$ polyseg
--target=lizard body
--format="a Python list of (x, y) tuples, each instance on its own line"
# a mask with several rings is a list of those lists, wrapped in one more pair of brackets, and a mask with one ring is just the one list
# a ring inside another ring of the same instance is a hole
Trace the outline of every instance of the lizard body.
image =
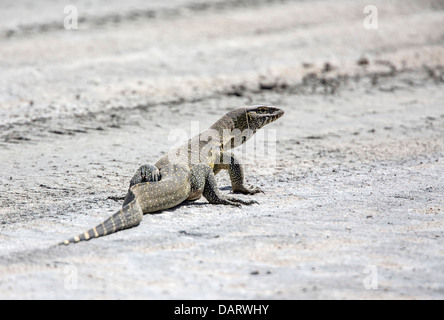
[(155, 165), (144, 165), (139, 168), (131, 180), (129, 189), (121, 209), (97, 226), (77, 236), (64, 241), (58, 244), (67, 244), (107, 235), (118, 231), (136, 226), (140, 223), (144, 214), (165, 210), (174, 207), (187, 200), (192, 201), (196, 200), (203, 196), (211, 203), (238, 206), (242, 204), (249, 205), (257, 202), (253, 200), (244, 200), (228, 195), (222, 194), (217, 187), (215, 176), (222, 169), (228, 170), (232, 186), (232, 191), (245, 194), (254, 194), (262, 191), (258, 188), (249, 188), (244, 185), (244, 176), (242, 166), (233, 154), (226, 152), (244, 143), (258, 130), (267, 124), (280, 118), (284, 113), (281, 109), (265, 106), (253, 106), (234, 110), (228, 113), (206, 130), (191, 139), (186, 143), (162, 157)]

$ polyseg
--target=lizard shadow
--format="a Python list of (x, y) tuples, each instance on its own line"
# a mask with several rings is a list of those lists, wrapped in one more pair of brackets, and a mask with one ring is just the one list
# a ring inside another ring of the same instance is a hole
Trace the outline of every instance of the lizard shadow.
[[(161, 214), (165, 212), (173, 212), (183, 207), (197, 207), (210, 205), (210, 203), (206, 201), (204, 202), (195, 202), (198, 200), (191, 201), (187, 200), (172, 208), (150, 213), (148, 214)], [(226, 187), (219, 188), (219, 190), (224, 191), (226, 191), (231, 190), (231, 186), (224, 186)], [(188, 214), (188, 212), (185, 212), (185, 214)]]
[[(188, 201), (186, 200), (180, 204), (175, 207), (169, 209), (148, 213), (154, 215), (161, 214), (165, 212), (173, 212), (178, 209), (185, 206), (185, 207), (190, 206), (205, 206), (210, 204), (208, 202), (204, 202)], [(125, 199), (125, 196), (108, 196), (107, 199), (113, 200), (117, 202), (119, 202)], [(219, 190), (224, 191), (231, 191), (233, 187), (229, 186), (227, 186), (219, 188)]]

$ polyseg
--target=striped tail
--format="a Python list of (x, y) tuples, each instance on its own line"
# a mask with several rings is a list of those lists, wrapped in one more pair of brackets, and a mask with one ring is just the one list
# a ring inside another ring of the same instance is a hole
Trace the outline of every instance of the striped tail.
[(67, 245), (71, 243), (76, 243), (80, 241), (85, 241), (103, 236), (136, 226), (139, 224), (143, 217), (143, 213), (141, 208), (138, 202), (135, 199), (132, 201), (103, 222), (95, 227), (79, 235), (59, 243), (58, 245)]

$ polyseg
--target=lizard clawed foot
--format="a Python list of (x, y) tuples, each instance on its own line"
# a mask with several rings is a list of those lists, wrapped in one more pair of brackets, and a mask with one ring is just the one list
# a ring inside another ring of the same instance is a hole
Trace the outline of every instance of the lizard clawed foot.
[(160, 181), (161, 177), (161, 175), (159, 169), (150, 165), (144, 165), (139, 168), (141, 176), (141, 182), (156, 181)]
[(256, 200), (246, 200), (240, 199), (235, 197), (227, 196), (227, 200), (231, 201), (232, 202), (238, 203), (246, 205), (259, 204)]
[(259, 204), (257, 201), (253, 200), (245, 200), (234, 197), (228, 196), (222, 198), (212, 202), (214, 204), (230, 205), (233, 206), (240, 208), (243, 206), (241, 205), (246, 205)]
[(233, 187), (232, 193), (239, 193), (243, 194), (250, 195), (258, 193), (264, 193), (264, 191), (258, 187), (246, 187), (243, 185), (239, 186)]
[(230, 201), (230, 205), (240, 208), (242, 208), (242, 204)]

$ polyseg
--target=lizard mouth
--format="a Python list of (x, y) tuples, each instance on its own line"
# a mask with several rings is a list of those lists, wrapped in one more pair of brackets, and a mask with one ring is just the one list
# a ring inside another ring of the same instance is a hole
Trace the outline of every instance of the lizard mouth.
[(274, 112), (271, 114), (271, 118), (273, 122), (274, 121), (278, 119), (283, 116), (285, 112), (281, 109), (275, 108)]

